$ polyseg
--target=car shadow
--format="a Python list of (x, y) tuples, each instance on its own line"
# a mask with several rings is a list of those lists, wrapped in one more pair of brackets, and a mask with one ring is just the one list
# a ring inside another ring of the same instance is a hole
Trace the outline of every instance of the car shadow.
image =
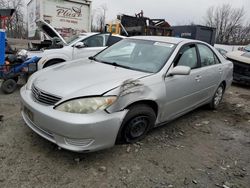
[(246, 89), (250, 89), (250, 82), (249, 84), (236, 82), (234, 82), (231, 84), (235, 87), (238, 87)]
[[(40, 153), (46, 152), (46, 157), (52, 158), (50, 160), (58, 159), (54, 162), (60, 162), (58, 163), (65, 162), (73, 164), (81, 162), (79, 161), (90, 163), (100, 163), (106, 159), (108, 160), (112, 160), (112, 158), (116, 158), (121, 155), (129, 155), (126, 150), (130, 145), (129, 144), (117, 145), (111, 148), (99, 151), (87, 153), (78, 153), (59, 148), (56, 144), (51, 143), (30, 130), (29, 134), (33, 134), (30, 141), (33, 143), (35, 142), (40, 144), (36, 144), (33, 149)], [(191, 118), (190, 116), (194, 117), (198, 116), (205, 111), (208, 111), (207, 107), (203, 106), (189, 113), (163, 125), (155, 128), (151, 129), (146, 138), (141, 141), (145, 146), (148, 143), (147, 138), (149, 137), (153, 137), (156, 135), (161, 136), (161, 132), (164, 130), (169, 135), (173, 134), (181, 127), (176, 127), (179, 123)], [(175, 137), (173, 136), (172, 142), (175, 142)], [(189, 120), (193, 122), (193, 119)], [(135, 155), (136, 153), (130, 154)]]

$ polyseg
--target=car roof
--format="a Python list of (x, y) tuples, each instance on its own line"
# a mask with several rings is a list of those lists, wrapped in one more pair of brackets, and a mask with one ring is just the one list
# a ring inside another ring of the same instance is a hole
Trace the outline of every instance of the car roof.
[[(85, 33), (80, 33), (79, 36), (81, 37), (92, 36), (98, 34), (103, 34), (99, 32), (87, 32)], [(123, 38), (127, 38), (127, 37), (120, 35), (116, 34), (112, 34), (112, 36)]]
[(87, 32), (85, 33), (80, 33), (79, 36), (90, 36), (95, 35), (100, 33), (96, 32)]
[[(152, 41), (165, 42), (174, 44), (178, 44), (182, 42), (198, 42), (197, 40), (194, 40), (182, 38), (171, 37), (161, 36), (136, 36), (132, 37), (128, 37), (133, 39), (148, 40)], [(202, 41), (198, 41), (200, 42)]]

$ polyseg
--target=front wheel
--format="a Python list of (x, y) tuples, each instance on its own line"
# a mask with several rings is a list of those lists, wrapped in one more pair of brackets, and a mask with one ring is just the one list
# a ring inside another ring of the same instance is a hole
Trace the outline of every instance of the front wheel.
[(9, 80), (4, 80), (1, 86), (2, 91), (6, 94), (10, 94), (14, 92), (16, 90), (17, 86), (17, 82), (13, 79), (7, 79)]
[(209, 105), (211, 109), (217, 109), (223, 98), (224, 93), (225, 89), (224, 85), (222, 83), (217, 89), (213, 98)]
[(124, 119), (120, 130), (117, 139), (117, 143), (134, 143), (144, 138), (148, 132), (155, 124), (156, 119), (156, 115), (153, 109), (148, 106), (143, 104), (138, 104), (140, 105), (136, 105), (129, 108), (129, 112), (128, 113)]

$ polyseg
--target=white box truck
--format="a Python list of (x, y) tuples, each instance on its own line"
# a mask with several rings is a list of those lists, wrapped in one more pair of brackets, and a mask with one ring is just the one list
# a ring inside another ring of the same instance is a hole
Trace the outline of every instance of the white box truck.
[(91, 28), (91, 8), (92, 0), (30, 0), (27, 6), (28, 26), (28, 37), (33, 38), (36, 36), (40, 36), (40, 32), (37, 30), (37, 26), (36, 21), (39, 20), (43, 20), (55, 28), (59, 34), (63, 37), (67, 38), (73, 35), (78, 34), (84, 32), (90, 32)]

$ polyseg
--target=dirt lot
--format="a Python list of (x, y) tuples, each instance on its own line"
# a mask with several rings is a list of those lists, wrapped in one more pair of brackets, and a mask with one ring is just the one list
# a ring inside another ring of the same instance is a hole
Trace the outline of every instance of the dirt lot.
[(250, 88), (237, 85), (234, 85), (226, 94), (223, 102), (217, 111), (210, 111), (203, 107), (162, 127), (154, 129), (142, 142), (132, 145), (115, 146), (111, 149), (94, 153), (80, 154), (58, 149), (55, 145), (45, 140), (34, 133), (25, 125), (19, 113), (19, 91), (9, 96), (0, 93), (0, 112), (1, 116), (0, 129), (0, 187), (94, 187), (147, 187), (206, 188), (221, 187), (228, 188), (249, 188), (250, 182)]

